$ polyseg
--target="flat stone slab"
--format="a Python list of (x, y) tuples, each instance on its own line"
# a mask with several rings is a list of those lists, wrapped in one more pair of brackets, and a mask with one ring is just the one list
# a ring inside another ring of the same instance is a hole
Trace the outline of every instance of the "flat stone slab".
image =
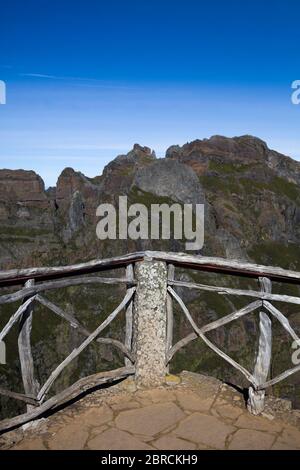
[(80, 424), (75, 419), (75, 423), (70, 424), (63, 427), (53, 436), (48, 440), (48, 447), (53, 450), (72, 450), (83, 449), (87, 440), (89, 435), (87, 430)]
[(115, 421), (117, 427), (135, 434), (141, 434), (153, 436), (175, 424), (186, 416), (184, 413), (176, 404), (167, 402), (162, 404), (155, 404), (138, 409), (121, 412), (117, 417)]
[(277, 432), (281, 432), (283, 425), (274, 420), (269, 420), (263, 417), (250, 415), (249, 413), (241, 415), (235, 423), (235, 425), (241, 428), (254, 429), (262, 431)]
[(124, 431), (117, 429), (110, 429), (106, 431), (95, 437), (88, 442), (88, 448), (92, 450), (152, 450), (153, 448), (144, 442), (140, 440), (128, 433)]
[(175, 435), (184, 439), (197, 443), (201, 443), (212, 448), (219, 449), (224, 449), (226, 445), (226, 440), (228, 436), (236, 430), (233, 426), (226, 424), (221, 420), (213, 416), (199, 413), (193, 413), (193, 414), (181, 422), (177, 429), (174, 432)]
[(232, 421), (236, 420), (243, 412), (243, 410), (242, 409), (237, 407), (230, 404), (222, 404), (224, 405), (219, 405), (214, 408), (217, 414), (222, 418)]
[(229, 450), (267, 450), (271, 449), (273, 442), (274, 444), (275, 439), (274, 435), (264, 432), (255, 430), (245, 429), (239, 429), (234, 435), (228, 447)]
[(300, 432), (297, 428), (292, 426), (287, 426), (283, 431), (280, 437), (280, 440), (286, 444), (292, 446), (293, 448), (300, 449)]
[(82, 426), (100, 426), (112, 420), (113, 418), (113, 412), (108, 406), (104, 405), (103, 406), (95, 407), (90, 408), (89, 410), (81, 414), (81, 420)]
[(197, 393), (188, 391), (179, 391), (175, 394), (180, 405), (184, 410), (191, 411), (200, 411), (204, 412), (209, 410), (214, 400), (214, 396), (209, 395), (209, 396), (200, 397)]
[(38, 437), (39, 438), (37, 438), (30, 440), (29, 440), (25, 443), (21, 443), (20, 445), (16, 445), (14, 448), (14, 450), (47, 450), (44, 444), (42, 439)]

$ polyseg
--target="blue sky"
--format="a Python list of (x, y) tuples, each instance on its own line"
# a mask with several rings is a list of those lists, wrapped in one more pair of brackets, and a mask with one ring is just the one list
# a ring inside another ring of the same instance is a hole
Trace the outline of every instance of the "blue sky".
[(248, 1), (144, 0), (84, 0), (11, 0), (1, 4), (0, 55), (0, 78), (7, 84), (7, 105), (0, 105), (0, 167), (34, 169), (44, 178), (46, 186), (53, 185), (64, 167), (71, 166), (90, 176), (101, 174), (104, 165), (118, 154), (127, 152), (135, 142), (154, 148), (159, 156), (163, 156), (167, 146), (219, 134), (230, 136), (252, 134), (266, 140), (271, 147), (300, 160), (300, 107), (291, 104), (291, 83), (300, 78), (300, 0)]

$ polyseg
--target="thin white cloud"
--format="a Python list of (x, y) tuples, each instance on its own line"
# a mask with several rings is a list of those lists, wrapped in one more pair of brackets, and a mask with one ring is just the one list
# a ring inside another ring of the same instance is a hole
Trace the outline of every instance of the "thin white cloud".
[(31, 77), (36, 78), (42, 78), (60, 80), (74, 80), (87, 81), (100, 82), (100, 80), (91, 78), (81, 77), (67, 76), (53, 75), (37, 73), (19, 73), (19, 76)]
[(18, 75), (22, 77), (35, 78), (42, 79), (55, 80), (59, 80), (73, 82), (79, 82), (75, 85), (78, 86), (90, 87), (101, 88), (124, 89), (132, 89), (133, 87), (122, 85), (118, 83), (109, 83), (102, 80), (87, 77), (73, 76), (66, 76), (54, 75), (38, 73), (19, 73)]
[(62, 77), (51, 75), (44, 74), (32, 73), (20, 73), (19, 76), (29, 77), (38, 78), (55, 79), (64, 79), (64, 77)]
[(59, 80), (83, 81), (89, 82), (100, 83), (106, 83), (102, 80), (88, 77), (74, 76), (54, 75), (38, 73), (20, 73), (17, 75), (25, 77), (41, 78)]

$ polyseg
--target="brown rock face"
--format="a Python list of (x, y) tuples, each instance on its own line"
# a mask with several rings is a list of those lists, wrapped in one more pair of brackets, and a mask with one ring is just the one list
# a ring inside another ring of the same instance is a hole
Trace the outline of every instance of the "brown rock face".
[(40, 207), (47, 207), (47, 196), (46, 198), (44, 183), (41, 177), (33, 171), (17, 170), (5, 170), (0, 170), (0, 198), (1, 202), (14, 202), (25, 203), (28, 205), (34, 204)]
[(290, 181), (296, 183), (300, 184), (300, 164), (290, 158), (269, 149), (265, 142), (255, 137), (246, 135), (245, 136), (230, 138), (216, 135), (209, 139), (197, 140), (182, 146), (172, 146), (167, 149), (166, 158), (176, 159), (191, 166), (200, 175), (205, 174), (209, 169), (210, 163), (221, 164), (234, 164), (236, 167), (249, 165), (248, 170), (258, 165), (260, 171), (265, 170), (264, 177), (266, 177), (266, 171), (271, 168), (277, 174), (286, 178)]
[(267, 159), (267, 155), (269, 150), (266, 143), (259, 139), (249, 136), (245, 136), (230, 138), (216, 135), (211, 137), (210, 139), (196, 140), (181, 147), (177, 146), (172, 146), (167, 150), (166, 157), (169, 158), (175, 158), (181, 160), (188, 160), (192, 158), (205, 161), (209, 158), (220, 157), (226, 160), (228, 160), (245, 163), (252, 163), (256, 161), (260, 162)]
[(102, 177), (103, 187), (104, 191), (109, 194), (112, 191), (116, 191), (116, 189), (122, 194), (126, 193), (129, 189), (132, 182), (132, 179), (138, 169), (146, 167), (156, 160), (155, 152), (147, 147), (143, 147), (138, 144), (135, 144), (132, 150), (126, 155), (120, 155), (117, 157), (104, 168)]
[(96, 221), (95, 215), (97, 206), (99, 205), (100, 190), (100, 186), (93, 183), (93, 181), (81, 173), (75, 171), (71, 168), (65, 168), (58, 179), (55, 195), (55, 203), (57, 211), (56, 216), (58, 223), (57, 227), (60, 232), (63, 239), (67, 242), (72, 238), (74, 234), (78, 232), (85, 227), (86, 223), (95, 225)]

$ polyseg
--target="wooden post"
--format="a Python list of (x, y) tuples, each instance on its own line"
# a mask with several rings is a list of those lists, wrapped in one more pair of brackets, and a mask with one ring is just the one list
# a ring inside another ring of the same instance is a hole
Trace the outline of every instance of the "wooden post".
[[(168, 354), (173, 344), (173, 332), (174, 324), (173, 305), (173, 301), (172, 297), (168, 291), (167, 296), (167, 332), (166, 351), (166, 355), (168, 358)], [(168, 280), (170, 281), (174, 280), (175, 266), (169, 263), (168, 268)], [(169, 372), (169, 363), (167, 366), (167, 372)]]
[[(133, 303), (132, 299), (131, 299), (127, 307), (126, 312), (126, 322), (125, 341), (125, 345), (130, 352), (132, 349), (133, 323)], [(132, 263), (126, 267), (126, 277), (129, 282), (133, 280), (134, 276), (133, 267)], [(132, 365), (132, 360), (131, 362), (129, 358), (125, 357), (125, 366), (129, 366)], [(129, 288), (131, 287), (130, 285)]]
[(145, 260), (136, 264), (135, 273), (137, 284), (134, 302), (134, 349), (136, 361), (135, 364), (136, 372), (135, 376), (137, 384), (141, 386), (155, 386), (164, 383), (166, 371), (166, 354), (167, 318), (166, 312), (167, 292), (167, 267), (165, 262), (157, 261), (145, 258)]
[[(34, 301), (28, 307), (22, 315), (20, 319), (19, 327), (18, 344), (19, 355), (23, 382), (25, 394), (32, 397), (36, 397), (38, 393), (39, 387), (38, 383), (34, 377), (34, 367), (32, 354), (31, 349), (31, 341), (32, 317), (34, 305)], [(25, 283), (25, 287), (32, 287), (34, 284), (34, 280), (30, 279)], [(27, 411), (30, 411), (34, 406), (27, 404)], [(25, 302), (28, 299), (24, 299)]]
[[(254, 372), (254, 376), (257, 381), (258, 385), (263, 384), (267, 379), (270, 370), (272, 349), (272, 323), (270, 318), (267, 313), (260, 311), (260, 321), (259, 325), (260, 333), (258, 351)], [(263, 412), (265, 403), (265, 390), (256, 390), (251, 386), (249, 390), (248, 409), (252, 414), (257, 415)], [(259, 280), (262, 292), (266, 292), (271, 293), (271, 281), (265, 277), (260, 277)]]

